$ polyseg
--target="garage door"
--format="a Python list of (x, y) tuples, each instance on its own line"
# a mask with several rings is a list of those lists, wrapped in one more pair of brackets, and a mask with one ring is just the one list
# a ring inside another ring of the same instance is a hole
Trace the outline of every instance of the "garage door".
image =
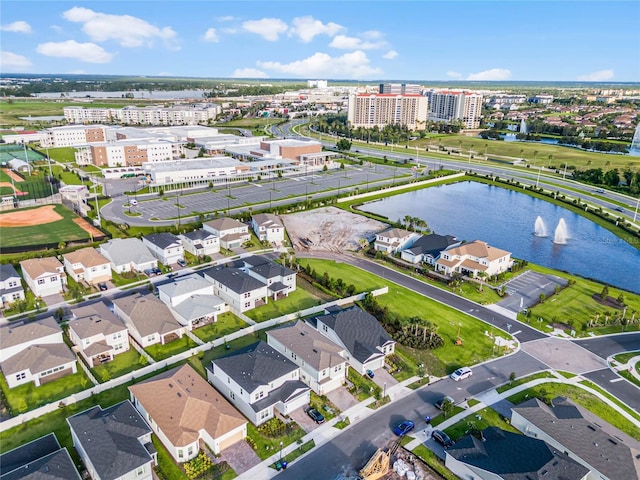
[(220, 451), (225, 449), (230, 446), (231, 446), (240, 441), (244, 439), (244, 434), (243, 429), (239, 429), (238, 431), (222, 441), (218, 442)]

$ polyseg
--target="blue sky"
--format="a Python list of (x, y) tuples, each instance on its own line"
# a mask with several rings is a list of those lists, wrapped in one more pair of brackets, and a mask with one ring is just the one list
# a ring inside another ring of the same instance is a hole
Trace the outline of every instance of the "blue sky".
[(84, 2), (5, 0), (1, 1), (0, 70), (4, 73), (68, 73), (218, 77), (440, 80), (597, 81), (640, 82), (640, 2), (636, 0), (619, 2), (578, 1), (534, 2), (510, 1), (439, 2), (423, 1), (257, 1), (94, 1)]

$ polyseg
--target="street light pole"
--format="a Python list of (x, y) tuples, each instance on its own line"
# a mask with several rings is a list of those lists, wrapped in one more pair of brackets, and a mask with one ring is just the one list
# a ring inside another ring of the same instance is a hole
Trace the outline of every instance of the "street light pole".
[(638, 211), (640, 204), (640, 196), (637, 200), (637, 201), (634, 214), (633, 221), (634, 222), (635, 222), (637, 217)]

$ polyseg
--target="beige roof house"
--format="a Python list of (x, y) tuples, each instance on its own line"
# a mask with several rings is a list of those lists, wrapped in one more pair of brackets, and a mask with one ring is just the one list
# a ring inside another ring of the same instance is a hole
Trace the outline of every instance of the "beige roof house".
[(63, 265), (56, 257), (46, 257), (44, 258), (37, 258), (25, 260), (20, 262), (23, 273), (27, 274), (34, 279), (46, 274), (59, 272)]
[[(160, 430), (164, 435), (159, 435), (161, 439), (166, 438), (171, 445), (164, 444), (178, 462), (189, 460), (188, 447), (197, 445), (201, 439), (207, 442), (214, 453), (218, 453), (224, 448), (243, 439), (246, 434), (247, 419), (189, 365), (182, 366), (164, 373), (144, 382), (129, 387), (134, 404), (147, 420), (152, 419), (149, 423), (156, 432)], [(193, 455), (197, 454), (198, 448), (194, 448)], [(177, 451), (182, 450), (182, 457)]]
[(86, 267), (93, 267), (98, 266), (109, 263), (109, 260), (102, 255), (94, 248), (86, 247), (88, 248), (83, 248), (76, 251), (65, 254), (63, 257), (68, 260), (72, 263), (79, 263)]
[(491, 276), (508, 270), (512, 263), (511, 256), (511, 252), (506, 251), (489, 245), (485, 242), (478, 240), (443, 250), (435, 264), (437, 270), (446, 274), (458, 273), (466, 275), (474, 276), (481, 273)]
[(63, 291), (63, 287), (66, 283), (66, 277), (62, 263), (54, 257), (47, 257), (43, 258), (37, 258), (21, 261), (20, 264), (24, 280), (35, 295), (43, 297), (60, 293)]

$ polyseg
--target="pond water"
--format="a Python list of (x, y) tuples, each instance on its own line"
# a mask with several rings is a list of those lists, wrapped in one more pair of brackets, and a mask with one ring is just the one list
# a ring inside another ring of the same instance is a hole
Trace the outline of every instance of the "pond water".
[[(461, 182), (401, 194), (366, 204), (360, 209), (387, 217), (391, 221), (396, 221), (408, 215), (424, 219), (435, 233), (453, 235), (462, 240), (482, 240), (493, 246), (510, 251), (514, 257), (551, 268), (599, 280), (640, 294), (640, 251), (593, 222), (563, 208), (519, 192), (475, 182)], [(567, 237), (565, 245), (554, 243), (554, 234), (560, 222)], [(549, 234), (545, 237), (534, 235), (537, 217)]]

